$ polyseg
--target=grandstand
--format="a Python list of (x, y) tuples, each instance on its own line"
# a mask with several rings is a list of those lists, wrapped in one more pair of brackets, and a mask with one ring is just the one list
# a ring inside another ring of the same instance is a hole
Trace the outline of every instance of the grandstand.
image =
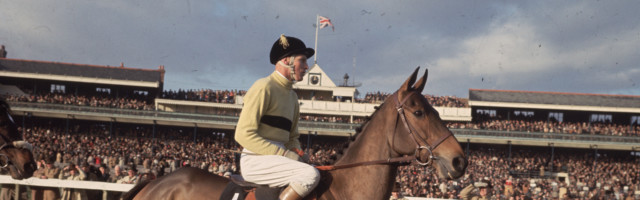
[[(402, 167), (398, 177), (405, 195), (436, 198), (455, 198), (460, 186), (476, 180), (481, 173), (495, 175), (495, 190), (504, 193), (506, 180), (518, 180), (519, 184), (538, 183), (541, 191), (527, 195), (552, 196), (551, 190), (559, 188), (561, 184), (576, 197), (605, 194), (599, 190), (613, 191), (616, 186), (621, 191), (640, 192), (638, 158), (631, 154), (640, 152), (640, 96), (494, 90), (469, 89), (469, 99), (425, 95), (469, 154), (470, 161), (484, 160), (483, 164), (470, 164), (470, 176), (458, 181), (440, 182), (423, 170), (412, 167)], [(80, 145), (86, 152), (50, 144), (40, 147), (40, 152), (62, 152), (78, 160), (82, 157), (114, 157), (125, 154), (144, 154), (139, 158), (125, 156), (123, 164), (133, 163), (141, 164), (146, 159), (162, 161), (165, 156), (171, 155), (174, 163), (188, 162), (197, 166), (225, 165), (228, 172), (234, 162), (229, 152), (218, 152), (217, 148), (238, 149), (231, 139), (242, 105), (244, 90), (192, 90), (164, 91), (164, 65), (155, 70), (138, 69), (121, 66), (103, 66), (0, 58), (0, 95), (7, 96), (17, 121), (28, 137), (37, 138), (34, 144), (46, 143), (45, 133), (59, 138), (70, 137), (73, 142), (110, 140), (141, 147), (118, 151), (118, 144), (113, 143), (98, 153), (89, 145)], [(304, 79), (293, 86), (300, 99), (302, 120), (299, 126), (302, 142), (314, 155), (312, 160), (319, 164), (331, 163), (331, 158), (344, 142), (355, 133), (355, 129), (389, 94), (373, 92), (359, 99), (357, 88), (347, 84), (337, 85), (318, 65), (314, 65)], [(592, 173), (601, 173), (605, 169), (594, 167), (602, 162), (610, 162), (602, 165), (616, 170), (606, 175), (621, 180), (611, 183), (582, 173), (580, 167)], [(168, 149), (179, 151), (187, 155), (167, 154), (166, 149), (157, 158), (158, 148), (164, 148), (168, 144), (190, 147), (186, 149)], [(490, 172), (481, 166), (492, 166), (501, 170)], [(190, 155), (198, 152), (217, 152), (209, 155)], [(568, 160), (575, 161), (580, 165), (569, 166)], [(105, 153), (114, 150), (116, 156)], [(182, 164), (171, 164), (175, 168)], [(577, 190), (581, 186), (588, 190)], [(551, 180), (543, 183), (538, 180)]]

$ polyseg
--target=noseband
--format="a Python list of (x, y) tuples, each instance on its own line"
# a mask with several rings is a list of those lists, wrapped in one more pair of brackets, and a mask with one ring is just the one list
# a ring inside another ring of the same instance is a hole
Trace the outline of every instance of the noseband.
[[(453, 135), (449, 131), (439, 139), (431, 145), (427, 141), (428, 138), (421, 137), (409, 123), (405, 115), (405, 109), (404, 107), (406, 102), (412, 95), (421, 95), (416, 92), (412, 92), (405, 97), (401, 102), (399, 99), (398, 92), (396, 92), (391, 96), (395, 101), (395, 107), (402, 121), (405, 128), (409, 133), (412, 139), (416, 145), (416, 149), (414, 154), (415, 160), (418, 164), (425, 166), (431, 164), (432, 160), (436, 160), (439, 158), (434, 155), (433, 151), (445, 140)], [(424, 149), (428, 151), (429, 155), (427, 162), (420, 162), (420, 150)], [(394, 149), (395, 137), (397, 131), (394, 131), (392, 142), (392, 149)], [(397, 127), (397, 121), (396, 124)]]

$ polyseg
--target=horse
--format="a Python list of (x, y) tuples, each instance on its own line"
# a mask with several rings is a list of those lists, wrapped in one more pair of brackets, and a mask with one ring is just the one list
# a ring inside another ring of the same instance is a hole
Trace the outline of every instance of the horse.
[(21, 180), (22, 179), (26, 179), (32, 177), (33, 173), (37, 169), (32, 151), (32, 145), (24, 140), (24, 136), (19, 132), (18, 127), (12, 117), (10, 108), (7, 102), (2, 98), (0, 98), (0, 170), (4, 173), (9, 173), (13, 179)]
[[(457, 140), (450, 131), (443, 123), (438, 113), (421, 93), (426, 83), (428, 71), (416, 82), (419, 66), (396, 92), (385, 100), (359, 129), (343, 155), (331, 166), (317, 167), (323, 171), (320, 183), (307, 198), (326, 199), (389, 199), (394, 184), (398, 166), (412, 164), (434, 168), (439, 178), (448, 179), (455, 179), (460, 177), (466, 172), (467, 162), (464, 152)], [(125, 195), (125, 199), (206, 199), (219, 198), (230, 179), (218, 176), (196, 168), (183, 168), (175, 172), (150, 182), (146, 182), (138, 185)]]

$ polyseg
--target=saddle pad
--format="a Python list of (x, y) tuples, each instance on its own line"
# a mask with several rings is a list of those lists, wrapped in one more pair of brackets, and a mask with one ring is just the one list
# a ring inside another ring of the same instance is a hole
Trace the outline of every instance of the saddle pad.
[(232, 181), (227, 184), (227, 185), (224, 190), (219, 199), (222, 200), (244, 200), (247, 195), (249, 189), (250, 190), (252, 189), (250, 188), (246, 188), (236, 184)]
[(220, 200), (278, 200), (282, 188), (275, 188), (263, 187), (263, 186), (255, 188), (251, 187), (244, 187), (237, 184), (233, 182), (229, 182), (225, 188), (225, 189), (220, 197)]

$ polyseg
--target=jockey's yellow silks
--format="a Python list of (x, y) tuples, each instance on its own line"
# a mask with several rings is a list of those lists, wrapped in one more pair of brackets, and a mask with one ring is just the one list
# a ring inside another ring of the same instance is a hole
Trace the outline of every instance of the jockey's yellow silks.
[[(257, 80), (247, 92), (243, 99), (244, 103), (236, 129), (235, 134), (235, 138), (238, 143), (245, 148), (255, 153), (266, 155), (283, 155), (286, 150), (301, 149), (300, 144), (298, 139), (299, 135), (297, 125), (299, 117), (299, 106), (296, 93), (292, 89), (293, 82), (287, 79), (275, 70), (270, 76)], [(286, 149), (282, 149), (279, 145), (274, 144), (272, 141), (283, 144)]]

